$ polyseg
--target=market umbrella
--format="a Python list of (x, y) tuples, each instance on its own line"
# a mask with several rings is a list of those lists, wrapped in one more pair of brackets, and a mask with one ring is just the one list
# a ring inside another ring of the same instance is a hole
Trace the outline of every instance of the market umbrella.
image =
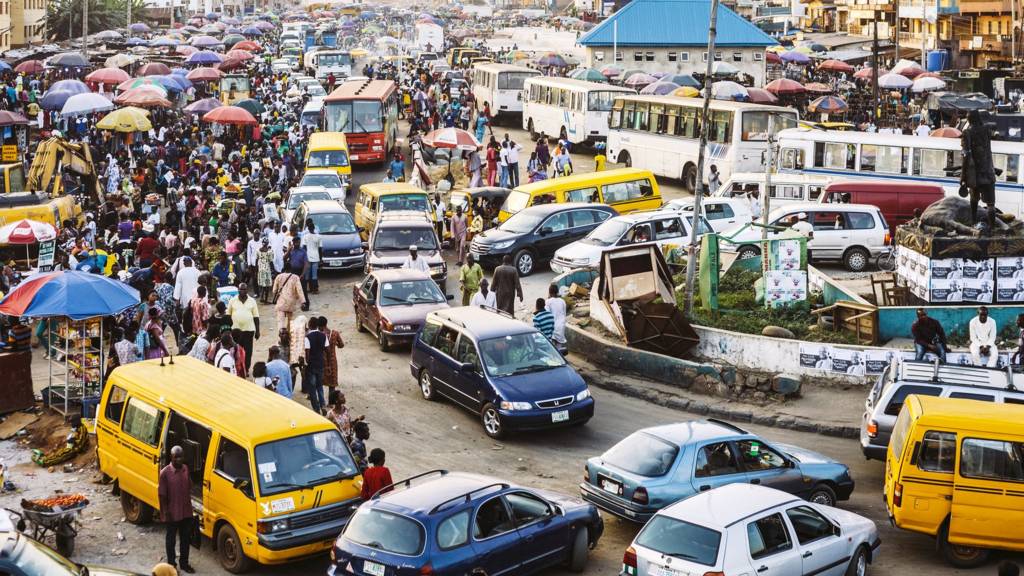
[(261, 45), (257, 42), (250, 40), (244, 40), (239, 42), (232, 47), (236, 50), (246, 50), (254, 52), (258, 52), (262, 50)]
[(190, 41), (191, 45), (196, 47), (205, 48), (221, 45), (223, 44), (223, 42), (209, 35), (201, 35), (192, 38)]
[(125, 68), (139, 59), (135, 56), (123, 53), (118, 53), (107, 58), (104, 63), (107, 68)]
[(702, 84), (692, 76), (688, 74), (669, 74), (661, 78), (661, 81), (666, 82), (671, 82), (679, 85), (680, 86), (689, 86), (695, 88), (701, 88)]
[(255, 25), (255, 27), (259, 28), (265, 31), (274, 29), (275, 27), (273, 23), (263, 20), (259, 20)]
[(160, 107), (169, 108), (173, 105), (168, 99), (153, 90), (146, 87), (141, 87), (128, 90), (115, 97), (114, 102), (120, 105), (126, 105), (138, 107)]
[(712, 75), (722, 77), (733, 76), (739, 73), (739, 69), (735, 66), (727, 62), (721, 61), (713, 62), (712, 69)]
[(808, 111), (831, 114), (845, 113), (848, 109), (847, 103), (842, 99), (835, 96), (828, 95), (822, 96), (812, 101), (808, 106)]
[(0, 127), (3, 127), (17, 125), (26, 125), (30, 122), (25, 116), (20, 113), (4, 110), (0, 110)]
[(169, 92), (180, 92), (191, 87), (191, 82), (184, 78), (168, 74), (169, 75), (154, 75), (146, 77), (156, 81), (159, 85), (163, 87)]
[(199, 100), (188, 105), (183, 109), (188, 113), (200, 115), (205, 114), (210, 111), (223, 105), (218, 99), (210, 97)]
[(898, 73), (891, 72), (878, 77), (878, 84), (881, 88), (890, 89), (905, 89), (911, 87), (913, 84), (912, 80), (905, 76)]
[(263, 35), (263, 30), (259, 27), (254, 25), (244, 28), (241, 33), (246, 36), (258, 37)]
[(6, 244), (27, 245), (55, 239), (57, 236), (57, 229), (51, 224), (29, 219), (24, 219), (6, 225), (0, 228), (0, 244)]
[(191, 55), (199, 52), (199, 49), (193, 46), (185, 45), (180, 45), (175, 48), (175, 53), (186, 56), (190, 56)]
[(225, 57), (238, 59), (244, 61), (250, 60), (256, 57), (250, 52), (243, 50), (233, 50), (226, 51)]
[(767, 63), (772, 64), (781, 64), (782, 60), (777, 52), (767, 51), (765, 54), (765, 59)]
[(254, 116), (248, 111), (237, 106), (221, 106), (214, 109), (202, 116), (203, 121), (221, 124), (238, 125), (255, 125), (259, 123)]
[(646, 86), (640, 90), (640, 94), (663, 95), (667, 95), (672, 93), (680, 87), (678, 84), (660, 80)]
[(235, 103), (234, 105), (247, 111), (254, 116), (262, 115), (266, 110), (262, 103), (255, 99), (250, 98), (248, 99), (244, 99)]
[(923, 77), (919, 76), (913, 80), (911, 90), (916, 93), (926, 92), (944, 89), (946, 86), (946, 82), (939, 78), (930, 77), (930, 76)]
[(220, 63), (213, 65), (218, 69), (222, 71), (230, 71), (239, 68), (244, 68), (246, 64), (241, 60), (233, 58), (227, 58)]
[(952, 138), (960, 138), (962, 134), (958, 129), (951, 127), (942, 127), (931, 131), (929, 135), (933, 137)]
[(854, 72), (854, 68), (850, 64), (834, 59), (827, 59), (818, 64), (817, 69), (820, 71), (825, 71), (850, 74)]
[(683, 86), (673, 91), (671, 95), (678, 97), (697, 97), (700, 95), (700, 91), (696, 88), (689, 86)]
[(748, 96), (746, 88), (736, 82), (730, 81), (719, 81), (712, 84), (711, 89), (712, 98), (720, 100), (737, 100), (735, 101), (747, 100)]
[(150, 120), (148, 111), (143, 109), (131, 106), (127, 106), (113, 111), (108, 114), (97, 123), (96, 127), (102, 130), (115, 131), (124, 133), (146, 131), (152, 129), (152, 124)]
[(142, 66), (137, 70), (137, 74), (142, 76), (165, 75), (170, 74), (170, 67), (165, 64), (158, 62), (151, 62)]
[(105, 30), (98, 33), (93, 36), (94, 39), (104, 41), (119, 40), (123, 40), (123, 35), (115, 30)]
[(820, 94), (827, 94), (833, 92), (832, 88), (826, 84), (819, 82), (812, 82), (804, 85), (805, 91)]
[(765, 87), (765, 89), (778, 96), (782, 95), (799, 94), (806, 92), (806, 88), (797, 81), (786, 78), (780, 78), (768, 83)]
[(150, 44), (151, 47), (175, 47), (182, 43), (181, 41), (175, 38), (165, 37), (161, 37), (152, 41)]
[(766, 52), (774, 52), (780, 54), (789, 50), (790, 49), (781, 44), (777, 44), (766, 48)]
[(135, 33), (141, 33), (150, 32), (151, 28), (146, 24), (142, 22), (136, 22), (131, 24), (128, 28), (130, 32)]
[(935, 78), (942, 79), (941, 75), (935, 72), (923, 72), (914, 79), (927, 78)]
[(114, 104), (105, 96), (97, 93), (89, 92), (74, 95), (67, 99), (61, 110), (61, 115), (65, 117), (83, 115), (98, 112), (108, 111), (114, 109)]
[(90, 92), (87, 86), (82, 82), (75, 80), (63, 80), (54, 84), (41, 98), (39, 104), (45, 110), (58, 110), (62, 109), (67, 100), (73, 95)]
[(598, 70), (590, 68), (584, 68), (582, 69), (578, 69), (572, 72), (568, 77), (575, 79), (593, 82), (603, 83), (607, 82), (607, 77)]
[(892, 67), (891, 72), (905, 76), (908, 78), (913, 79), (924, 72), (921, 66), (916, 62), (910, 60), (902, 59)]
[(538, 66), (547, 67), (559, 67), (559, 68), (567, 66), (566, 58), (554, 52), (548, 52), (535, 61)]
[(748, 100), (753, 103), (764, 104), (775, 104), (778, 100), (776, 96), (767, 90), (759, 88), (753, 88), (747, 87)]
[(604, 76), (608, 78), (617, 77), (621, 75), (623, 71), (622, 67), (615, 64), (608, 64), (601, 67), (600, 71)]
[(206, 82), (219, 80), (223, 74), (220, 70), (208, 67), (201, 67), (191, 70), (186, 76), (186, 78), (194, 82)]
[(123, 91), (129, 90), (145, 86), (151, 86), (158, 90), (162, 95), (166, 95), (167, 89), (155, 78), (132, 78), (118, 85), (116, 89)]
[(127, 40), (126, 45), (130, 47), (139, 46), (149, 46), (149, 40), (137, 37), (132, 37)]
[(67, 317), (73, 320), (83, 320), (91, 318), (114, 315), (137, 306), (140, 302), (139, 292), (126, 283), (97, 274), (81, 271), (57, 271), (36, 274), (26, 279), (0, 301), (0, 314), (12, 316), (37, 318), (58, 317)]
[(224, 60), (220, 55), (214, 52), (204, 50), (191, 54), (185, 61), (186, 64), (198, 64), (203, 65), (220, 63)]
[(17, 65), (14, 69), (16, 72), (28, 74), (42, 73), (45, 69), (45, 65), (40, 60), (27, 60)]
[(467, 131), (456, 128), (450, 127), (435, 130), (428, 133), (421, 139), (424, 144), (433, 148), (454, 149), (465, 151), (477, 150), (480, 146), (480, 144), (473, 135)]
[(117, 85), (131, 78), (126, 71), (116, 67), (109, 67), (96, 70), (85, 76), (84, 81), (101, 84)]
[(806, 64), (810, 62), (811, 58), (806, 54), (800, 51), (792, 50), (781, 54), (781, 58), (784, 62), (798, 64)]
[(47, 61), (48, 65), (55, 67), (72, 68), (76, 67), (81, 68), (86, 68), (91, 66), (87, 58), (80, 53), (76, 52), (61, 53), (51, 57)]
[(623, 83), (625, 86), (638, 89), (658, 81), (656, 78), (648, 74), (642, 72), (638, 72), (627, 77)]

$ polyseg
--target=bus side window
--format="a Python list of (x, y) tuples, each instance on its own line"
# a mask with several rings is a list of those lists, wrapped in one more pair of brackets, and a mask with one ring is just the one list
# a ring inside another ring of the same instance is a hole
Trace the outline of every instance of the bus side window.
[(815, 185), (811, 185), (807, 187), (808, 193), (808, 201), (817, 201), (821, 194), (824, 187)]
[(639, 191), (639, 197), (652, 197), (654, 193), (652, 181), (645, 179), (638, 181)]

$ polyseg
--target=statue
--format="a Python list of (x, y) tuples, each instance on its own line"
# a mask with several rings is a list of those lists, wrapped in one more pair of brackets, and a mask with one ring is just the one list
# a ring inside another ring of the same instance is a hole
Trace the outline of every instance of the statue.
[(965, 186), (970, 196), (971, 220), (974, 225), (978, 223), (977, 213), (979, 201), (984, 201), (987, 209), (987, 220), (989, 231), (995, 227), (995, 172), (992, 157), (990, 130), (985, 121), (987, 113), (983, 116), (979, 110), (971, 110), (968, 115), (969, 125), (961, 135), (963, 159), (963, 166), (961, 172), (961, 197)]

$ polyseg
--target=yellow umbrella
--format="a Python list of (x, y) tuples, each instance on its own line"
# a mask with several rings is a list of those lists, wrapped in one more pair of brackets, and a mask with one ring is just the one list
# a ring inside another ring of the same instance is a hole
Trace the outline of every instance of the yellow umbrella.
[(356, 58), (363, 57), (370, 53), (366, 50), (361, 48), (351, 49), (350, 54), (351, 56)]
[(145, 109), (129, 106), (112, 111), (97, 123), (96, 127), (102, 130), (108, 130), (126, 133), (152, 130), (152, 125), (148, 117), (149, 113)]
[(774, 45), (766, 49), (766, 51), (772, 52), (781, 53), (788, 51), (787, 48), (781, 45)]
[(671, 95), (679, 97), (696, 97), (700, 95), (700, 91), (695, 88), (690, 86), (683, 86), (674, 90)]

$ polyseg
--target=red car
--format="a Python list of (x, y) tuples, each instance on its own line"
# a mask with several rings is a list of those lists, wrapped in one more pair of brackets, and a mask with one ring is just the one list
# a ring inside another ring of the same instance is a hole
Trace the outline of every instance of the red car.
[(448, 302), (450, 298), (444, 294), (428, 273), (405, 269), (386, 269), (371, 272), (361, 283), (353, 287), (353, 302), (358, 332), (369, 330), (376, 335), (382, 351), (388, 351), (393, 345), (411, 343), (429, 313), (436, 310), (449, 307)]

